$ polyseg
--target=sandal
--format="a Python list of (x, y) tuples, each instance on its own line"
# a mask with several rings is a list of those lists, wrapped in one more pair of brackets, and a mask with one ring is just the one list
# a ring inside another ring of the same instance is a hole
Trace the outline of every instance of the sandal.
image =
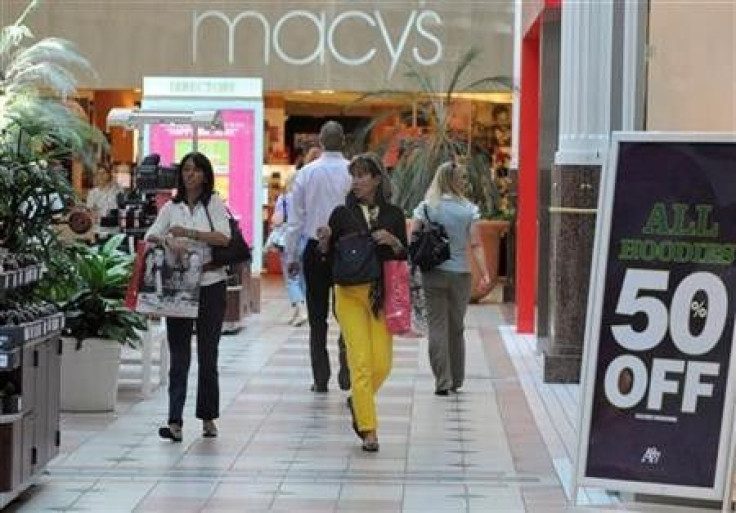
[(379, 444), (374, 431), (370, 436), (366, 436), (366, 440), (365, 438), (362, 445), (362, 450), (366, 452), (379, 452)]
[(203, 431), (202, 436), (206, 438), (212, 438), (217, 437), (218, 431), (214, 420), (203, 420)]
[(352, 396), (347, 397), (347, 404), (349, 408), (351, 414), (352, 422), (352, 427), (356, 435), (357, 435), (362, 441), (365, 437), (364, 433), (360, 431), (359, 426), (358, 428), (352, 401)]
[(158, 433), (161, 438), (170, 440), (173, 442), (182, 442), (183, 439), (182, 428), (179, 424), (174, 423), (170, 423), (166, 426), (160, 427)]

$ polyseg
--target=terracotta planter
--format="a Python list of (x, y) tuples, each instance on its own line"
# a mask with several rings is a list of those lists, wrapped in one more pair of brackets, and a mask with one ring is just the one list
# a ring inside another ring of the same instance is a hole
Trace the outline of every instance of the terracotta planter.
[[(480, 232), (480, 236), (484, 249), (486, 264), (489, 273), (490, 281), (490, 286), (484, 289), (479, 288), (480, 277), (480, 273), (471, 254), (470, 245), (467, 249), (468, 253), (468, 260), (470, 264), (472, 285), (471, 292), (471, 302), (478, 302), (490, 293), (499, 281), (500, 242), (502, 237), (509, 231), (510, 225), (510, 221), (496, 220), (479, 220), (478, 225)], [(407, 219), (406, 223), (408, 240), (410, 240), (412, 219)]]
[(282, 275), (281, 252), (274, 250), (270, 250), (265, 252), (266, 272), (270, 275)]
[(471, 293), (471, 302), (478, 302), (490, 293), (499, 281), (499, 271), (500, 243), (501, 239), (508, 231), (510, 227), (510, 222), (501, 220), (481, 220), (477, 222), (480, 233), (480, 237), (484, 248), (486, 265), (489, 273), (490, 281), (490, 286), (481, 290), (479, 285), (480, 279), (480, 273), (471, 252), (470, 247), (468, 247), (468, 259), (470, 263), (472, 284)]

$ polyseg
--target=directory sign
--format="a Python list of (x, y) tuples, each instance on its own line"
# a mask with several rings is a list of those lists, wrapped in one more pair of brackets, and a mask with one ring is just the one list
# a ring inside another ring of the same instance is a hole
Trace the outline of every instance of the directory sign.
[[(255, 131), (255, 115), (252, 110), (232, 109), (221, 111), (224, 126), (223, 130), (211, 130), (199, 129), (197, 133), (197, 150), (206, 155), (212, 163), (215, 176), (215, 189), (221, 195), (235, 215), (242, 219), (250, 219), (254, 210), (256, 169), (254, 169)], [(151, 127), (150, 136), (150, 152), (159, 153), (163, 164), (178, 163), (183, 156), (193, 149), (193, 135), (191, 126), (158, 124)], [(251, 245), (254, 241), (253, 222), (240, 223), (244, 236)]]

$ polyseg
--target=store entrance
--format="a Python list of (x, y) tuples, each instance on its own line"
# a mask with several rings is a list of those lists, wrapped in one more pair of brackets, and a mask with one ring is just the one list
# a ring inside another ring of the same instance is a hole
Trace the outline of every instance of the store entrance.
[(333, 120), (338, 121), (342, 125), (346, 135), (346, 146), (349, 152), (354, 146), (355, 138), (360, 136), (371, 123), (371, 118), (366, 116), (326, 116), (322, 117), (314, 116), (299, 115), (297, 116), (289, 116), (285, 124), (285, 142), (290, 151), (290, 162), (294, 162), (296, 154), (299, 150), (306, 150), (312, 146), (318, 145), (318, 134), (322, 125), (328, 121)]

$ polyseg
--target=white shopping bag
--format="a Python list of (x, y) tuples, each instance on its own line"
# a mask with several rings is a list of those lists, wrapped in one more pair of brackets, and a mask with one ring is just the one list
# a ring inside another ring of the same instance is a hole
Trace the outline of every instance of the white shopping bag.
[(200, 285), (203, 265), (203, 256), (201, 248), (194, 246), (188, 247), (184, 250), (172, 251), (168, 246), (148, 245), (144, 255), (144, 263), (140, 286), (137, 299), (136, 312), (171, 317), (196, 318), (198, 314)]

